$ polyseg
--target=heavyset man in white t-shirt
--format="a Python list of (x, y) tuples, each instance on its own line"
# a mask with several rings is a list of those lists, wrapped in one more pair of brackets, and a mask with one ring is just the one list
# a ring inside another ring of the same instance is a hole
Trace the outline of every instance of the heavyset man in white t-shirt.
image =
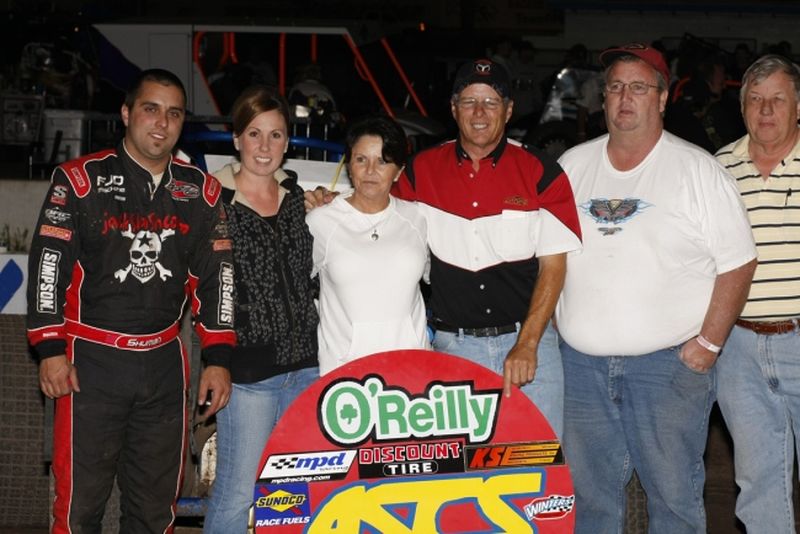
[(572, 470), (576, 496), (576, 534), (623, 531), (625, 487), (635, 469), (647, 495), (650, 532), (705, 533), (703, 452), (705, 447), (709, 412), (715, 398), (715, 359), (745, 301), (754, 270), (756, 253), (744, 208), (732, 179), (709, 154), (663, 130), (662, 114), (666, 103), (669, 71), (659, 51), (637, 43), (604, 51), (599, 58), (605, 67), (604, 105), (609, 134), (571, 149), (559, 161), (571, 180), (584, 238), (584, 251), (568, 254), (566, 279), (556, 314), (562, 345), (565, 381), (565, 408), (564, 449)]

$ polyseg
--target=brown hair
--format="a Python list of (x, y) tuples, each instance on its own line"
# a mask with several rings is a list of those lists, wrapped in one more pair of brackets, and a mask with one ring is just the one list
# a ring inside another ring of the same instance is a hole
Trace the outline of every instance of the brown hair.
[(288, 105), (285, 99), (274, 87), (259, 85), (255, 85), (247, 88), (242, 92), (233, 104), (231, 113), (233, 126), (233, 131), (236, 136), (240, 136), (255, 117), (264, 112), (276, 110), (283, 116), (288, 130), (290, 122), (290, 117)]

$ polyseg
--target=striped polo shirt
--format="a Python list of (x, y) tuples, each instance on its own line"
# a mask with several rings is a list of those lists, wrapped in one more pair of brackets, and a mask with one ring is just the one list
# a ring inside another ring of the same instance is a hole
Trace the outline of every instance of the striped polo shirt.
[(758, 264), (747, 301), (741, 319), (755, 321), (778, 321), (800, 317), (800, 140), (790, 153), (770, 174), (765, 181), (749, 156), (749, 134), (737, 141), (721, 148), (716, 157), (734, 177), (746, 207), (758, 251)]

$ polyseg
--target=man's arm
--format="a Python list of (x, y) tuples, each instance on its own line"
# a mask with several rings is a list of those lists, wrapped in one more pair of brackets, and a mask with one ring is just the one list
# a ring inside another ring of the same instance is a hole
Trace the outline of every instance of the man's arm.
[(539, 267), (537, 282), (532, 296), (527, 316), (522, 326), (516, 342), (506, 358), (504, 365), (504, 394), (508, 397), (511, 393), (511, 386), (521, 386), (533, 380), (535, 375), (538, 359), (537, 351), (539, 342), (553, 313), (564, 283), (566, 271), (566, 253), (561, 253), (546, 256), (538, 257)]
[(206, 406), (205, 417), (215, 413), (227, 404), (232, 389), (229, 368), (233, 347), (236, 342), (233, 313), (235, 288), (231, 238), (228, 231), (227, 218), (219, 195), (220, 187), (213, 177), (206, 175), (202, 201), (198, 202), (196, 215), (198, 224), (194, 227), (201, 235), (196, 239), (197, 244), (190, 257), (189, 287), (196, 330), (201, 342), (201, 356), (205, 366), (199, 382), (197, 403)]
[(51, 185), (44, 200), (33, 237), (29, 259), (27, 332), (28, 340), (40, 361), (39, 372), (40, 389), (47, 398), (57, 398), (80, 390), (76, 369), (66, 356), (66, 332), (63, 311), (66, 300), (66, 289), (70, 285), (73, 268), (79, 249), (79, 226), (78, 199), (64, 169), (60, 167), (54, 171)]
[[(712, 344), (720, 347), (724, 344), (733, 325), (740, 314), (746, 302), (750, 286), (757, 264), (757, 258), (733, 270), (720, 274), (716, 277), (710, 303), (705, 316), (699, 335)], [(680, 357), (689, 368), (704, 373), (714, 365), (718, 354), (702, 345), (697, 336), (686, 342), (681, 349)]]

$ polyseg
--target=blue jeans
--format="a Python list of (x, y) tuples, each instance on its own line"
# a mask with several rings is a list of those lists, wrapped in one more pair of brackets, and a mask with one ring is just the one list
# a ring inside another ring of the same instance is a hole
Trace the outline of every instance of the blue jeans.
[[(549, 323), (538, 345), (538, 361), (534, 381), (521, 387), (521, 391), (535, 404), (548, 421), (557, 436), (561, 439), (563, 423), (563, 392), (564, 376), (558, 344), (558, 334)], [(437, 331), (433, 341), (435, 351), (461, 356), (502, 375), (505, 358), (517, 340), (518, 333), (511, 333), (493, 337), (477, 337), (456, 333)]]
[(639, 356), (588, 356), (562, 342), (565, 382), (565, 404), (564, 451), (572, 474), (576, 498), (576, 517), (575, 534), (622, 533), (624, 528), (626, 487), (635, 468), (647, 496), (649, 533), (706, 533), (706, 520), (703, 497), (705, 474), (703, 455), (707, 438), (709, 414), (714, 401), (714, 368), (707, 374), (691, 371), (678, 359), (679, 346)]
[(228, 405), (217, 414), (217, 454), (216, 475), (204, 523), (204, 534), (246, 533), (248, 523), (249, 509), (252, 504), (259, 460), (272, 429), (293, 400), (319, 377), (319, 367), (312, 367), (275, 376), (259, 382), (250, 384), (234, 384)]
[(740, 489), (736, 504), (736, 514), (750, 532), (768, 532), (772, 534), (795, 533), (792, 497), (792, 476), (795, 459), (795, 439), (800, 436), (800, 333), (796, 332), (765, 336), (737, 326), (732, 330), (716, 366), (718, 370), (718, 401), (727, 426), (733, 439), (736, 482)]

